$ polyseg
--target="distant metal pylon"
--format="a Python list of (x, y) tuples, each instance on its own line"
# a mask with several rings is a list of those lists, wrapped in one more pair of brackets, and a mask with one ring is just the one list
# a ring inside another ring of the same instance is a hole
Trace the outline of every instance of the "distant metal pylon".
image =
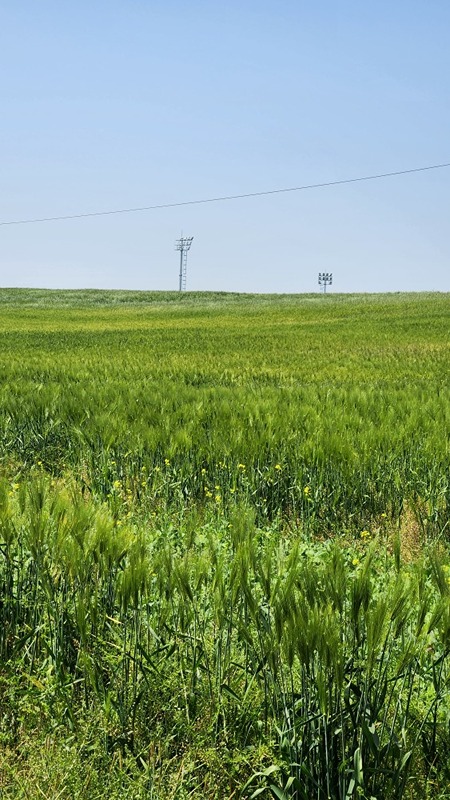
[(325, 294), (327, 285), (331, 285), (333, 276), (332, 273), (319, 273), (318, 276), (318, 280), (319, 286), (323, 287), (322, 289)]
[(180, 252), (180, 261), (179, 284), (179, 291), (185, 291), (187, 282), (187, 255), (194, 237), (184, 237), (181, 234), (181, 238), (176, 241), (175, 249)]

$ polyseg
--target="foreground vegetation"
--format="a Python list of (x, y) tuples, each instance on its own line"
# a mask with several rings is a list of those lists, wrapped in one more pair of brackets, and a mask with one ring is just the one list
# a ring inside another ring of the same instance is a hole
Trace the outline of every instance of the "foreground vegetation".
[(449, 299), (448, 295), (338, 296), (260, 296), (1, 290), (0, 295), (2, 351), (0, 400), (0, 789), (3, 797), (152, 798), (357, 798), (450, 797), (447, 751), (450, 743), (449, 655), (450, 647), (449, 455)]

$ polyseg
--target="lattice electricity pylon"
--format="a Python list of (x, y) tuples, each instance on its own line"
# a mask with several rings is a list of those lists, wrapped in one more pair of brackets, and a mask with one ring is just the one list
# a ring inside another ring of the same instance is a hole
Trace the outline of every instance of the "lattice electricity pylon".
[(319, 273), (318, 276), (318, 282), (319, 286), (323, 287), (323, 293), (326, 293), (326, 289), (327, 285), (331, 285), (333, 276), (332, 273)]
[(180, 261), (179, 284), (179, 292), (186, 290), (187, 274), (187, 255), (194, 237), (182, 237), (176, 241), (175, 249), (180, 252)]

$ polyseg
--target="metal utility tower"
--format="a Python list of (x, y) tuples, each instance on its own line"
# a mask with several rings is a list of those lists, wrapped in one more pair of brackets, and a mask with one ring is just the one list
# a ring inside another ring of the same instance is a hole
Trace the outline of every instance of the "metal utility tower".
[(333, 276), (332, 273), (319, 273), (318, 276), (318, 283), (322, 288), (323, 293), (326, 293), (326, 289), (327, 285), (331, 285)]
[(184, 237), (181, 234), (181, 238), (176, 241), (175, 249), (180, 252), (180, 261), (179, 284), (179, 292), (186, 290), (187, 266), (187, 255), (194, 237)]

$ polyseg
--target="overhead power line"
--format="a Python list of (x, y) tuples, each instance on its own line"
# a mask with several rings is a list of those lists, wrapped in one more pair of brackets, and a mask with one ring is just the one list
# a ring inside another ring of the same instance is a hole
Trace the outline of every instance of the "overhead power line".
[(336, 186), (380, 179), (446, 168), (450, 167), (450, 163), (436, 164), (408, 169), (344, 179), (291, 187), (280, 188), (262, 191), (197, 199), (137, 207), (63, 215), (48, 217), (35, 218), (4, 221), (0, 221), (0, 226), (33, 224), (114, 215), (148, 211), (221, 202), (308, 190)]

